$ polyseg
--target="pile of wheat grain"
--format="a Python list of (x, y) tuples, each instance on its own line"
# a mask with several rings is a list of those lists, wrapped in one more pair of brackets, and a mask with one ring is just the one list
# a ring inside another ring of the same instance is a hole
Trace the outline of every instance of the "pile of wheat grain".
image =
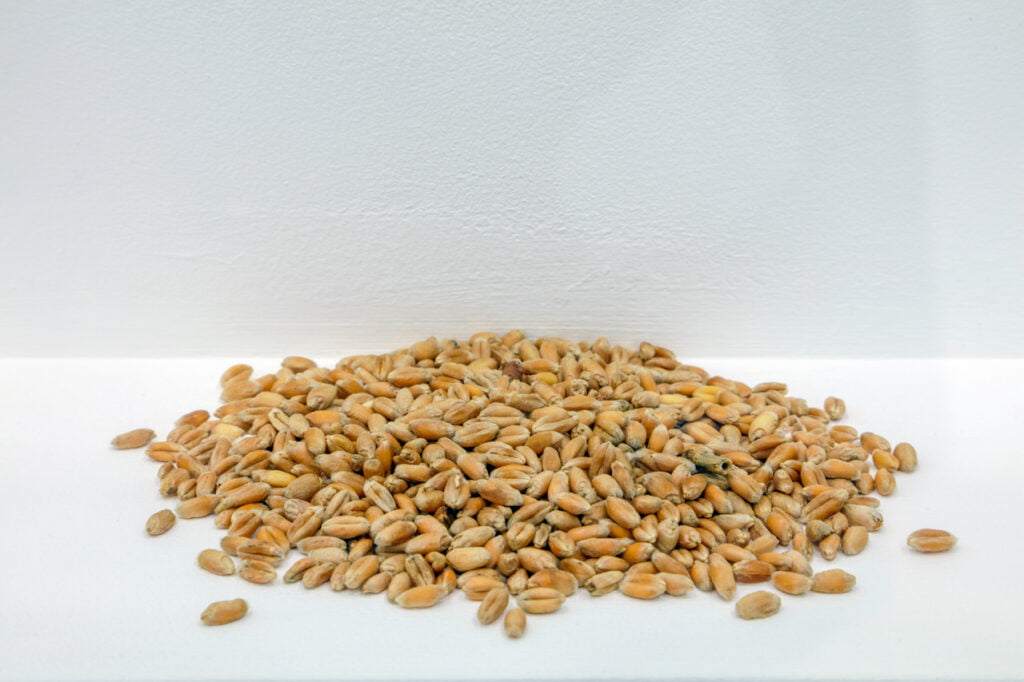
[[(682, 595), (695, 587), (731, 601), (738, 583), (769, 582), (786, 594), (848, 592), (855, 577), (837, 569), (814, 573), (810, 560), (859, 553), (883, 522), (878, 499), (895, 491), (895, 472), (912, 472), (918, 463), (914, 447), (832, 422), (844, 416), (844, 401), (831, 397), (818, 409), (775, 382), (749, 386), (679, 362), (668, 349), (643, 342), (638, 349), (552, 338), (530, 340), (516, 329), (502, 337), (482, 332), (463, 342), (429, 339), (389, 354), (347, 357), (329, 369), (302, 357), (287, 357), (277, 372), (255, 378), (249, 365), (231, 366), (221, 378), (223, 404), (212, 415), (203, 409), (182, 416), (164, 441), (152, 442), (155, 433), (143, 428), (115, 438), (114, 447), (142, 447), (159, 463), (160, 493), (180, 498), (179, 518), (207, 517), (227, 532), (220, 549), (201, 552), (198, 563), (209, 572), (271, 583), (293, 549), (303, 555), (283, 572), (283, 582), (381, 594), (404, 608), (429, 607), (458, 589), (480, 603), (478, 618), (486, 624), (505, 616), (506, 633), (516, 638), (525, 630), (525, 615), (555, 612), (580, 586), (596, 597), (615, 590), (639, 599)], [(741, 599), (736, 611), (744, 618), (765, 617), (779, 609), (779, 596), (761, 591)], [(230, 622), (246, 614), (245, 603), (223, 602), (204, 613), (204, 623)], [(176, 517), (165, 509), (153, 515), (146, 527), (153, 536), (168, 531)], [(918, 537), (918, 548), (945, 549), (956, 540), (948, 535)]]

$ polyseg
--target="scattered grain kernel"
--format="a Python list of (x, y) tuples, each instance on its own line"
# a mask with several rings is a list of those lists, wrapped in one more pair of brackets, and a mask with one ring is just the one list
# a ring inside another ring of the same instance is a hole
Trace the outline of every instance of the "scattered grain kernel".
[(840, 569), (831, 569), (817, 573), (812, 576), (811, 589), (816, 592), (833, 594), (849, 592), (856, 585), (856, 577)]
[(211, 549), (201, 551), (198, 557), (198, 564), (201, 568), (214, 575), (225, 576), (233, 575), (235, 572), (235, 564), (231, 557), (223, 551)]
[(812, 579), (808, 576), (801, 573), (786, 571), (776, 571), (772, 576), (773, 585), (782, 592), (793, 595), (799, 595), (808, 592), (812, 586)]
[(139, 428), (121, 434), (113, 438), (110, 444), (116, 449), (134, 449), (146, 446), (157, 436), (153, 430), (145, 428)]
[(161, 535), (167, 532), (176, 523), (176, 517), (172, 511), (165, 509), (154, 513), (149, 518), (146, 523), (146, 530), (149, 535), (154, 536)]
[(778, 595), (765, 591), (757, 591), (741, 597), (736, 604), (736, 611), (740, 618), (747, 620), (767, 618), (778, 612), (781, 606), (781, 600)]
[(504, 619), (504, 631), (509, 638), (516, 639), (523, 636), (526, 626), (526, 614), (522, 609), (514, 608), (507, 612)]
[(236, 599), (225, 601), (213, 602), (205, 609), (201, 615), (201, 619), (204, 624), (213, 626), (222, 625), (237, 621), (246, 615), (248, 611), (248, 605), (246, 601), (242, 599)]
[(935, 529), (919, 529), (908, 536), (907, 543), (911, 548), (919, 552), (928, 553), (935, 553), (947, 551), (953, 547), (957, 541), (956, 537), (947, 531)]

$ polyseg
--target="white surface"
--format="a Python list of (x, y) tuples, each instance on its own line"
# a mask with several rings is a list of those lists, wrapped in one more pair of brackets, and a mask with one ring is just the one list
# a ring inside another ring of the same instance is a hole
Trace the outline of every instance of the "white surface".
[[(862, 555), (834, 562), (859, 577), (852, 594), (784, 597), (782, 612), (768, 621), (740, 622), (730, 605), (704, 592), (643, 604), (613, 595), (599, 599), (578, 593), (558, 615), (530, 618), (526, 638), (509, 642), (495, 625), (484, 629), (475, 622), (475, 606), (458, 594), (431, 611), (405, 612), (376, 597), (282, 585), (259, 586), (204, 573), (194, 565), (195, 554), (220, 540), (210, 519), (179, 522), (165, 537), (149, 538), (142, 529), (148, 514), (169, 504), (156, 493), (156, 467), (139, 451), (113, 451), (105, 445), (116, 432), (148, 424), (162, 435), (182, 412), (216, 406), (218, 374), (234, 360), (77, 360), (0, 361), (0, 426), (4, 435), (4, 501), (0, 534), (6, 541), (4, 574), (0, 587), (0, 675), (4, 679), (536, 679), (546, 677), (590, 679), (1017, 679), (1024, 671), (1019, 615), (1024, 607), (1020, 577), (1019, 490), (1024, 468), (1015, 439), (1024, 361), (892, 361), (844, 362), (724, 359), (696, 361), (711, 372), (753, 383), (765, 380), (787, 380), (791, 393), (819, 404), (829, 394), (846, 398), (850, 425), (916, 444), (922, 460), (917, 473), (899, 476), (898, 493), (882, 502), (886, 522)], [(961, 538), (955, 550), (947, 555), (918, 556), (904, 546), (906, 534), (919, 527), (946, 527)], [(240, 596), (251, 602), (250, 616), (226, 628), (204, 628), (197, 618), (208, 602)], [(277, 361), (255, 361), (257, 372), (274, 370)]]
[(703, 355), (889, 356), (1018, 355), (1024, 342), (1021, 261), (1024, 250), (1024, 6), (1019, 2), (704, 3), (522, 2), (314, 3), (174, 0), (142, 2), (0, 2), (0, 355), (165, 356), (335, 354), (344, 348), (387, 349), (432, 334), (464, 337), (481, 329), (521, 326), (535, 334), (634, 341), (666, 335), (688, 340), (680, 351)]

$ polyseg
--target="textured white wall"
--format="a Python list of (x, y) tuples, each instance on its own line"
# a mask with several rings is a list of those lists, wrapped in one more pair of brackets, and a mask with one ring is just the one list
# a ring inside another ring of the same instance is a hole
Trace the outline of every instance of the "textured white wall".
[(0, 355), (239, 355), (297, 353), (329, 357), (342, 348), (388, 349), (429, 334), (455, 335), (520, 326), (533, 334), (657, 341), (690, 355), (1021, 355), (1024, 344), (1022, 264), (1024, 241), (1024, 3), (709, 3), (494, 3), (0, 2)]

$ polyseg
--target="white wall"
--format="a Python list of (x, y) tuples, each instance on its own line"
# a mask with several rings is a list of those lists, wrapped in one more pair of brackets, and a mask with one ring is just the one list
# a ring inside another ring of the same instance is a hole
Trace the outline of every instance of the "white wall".
[(0, 355), (241, 355), (296, 353), (330, 357), (342, 348), (389, 349), (428, 334), (456, 335), (521, 326), (531, 333), (663, 342), (688, 355), (786, 355), (847, 356), (1022, 355), (1024, 235), (1024, 3), (623, 3), (451, 2), (387, 3), (197, 2), (0, 2)]

